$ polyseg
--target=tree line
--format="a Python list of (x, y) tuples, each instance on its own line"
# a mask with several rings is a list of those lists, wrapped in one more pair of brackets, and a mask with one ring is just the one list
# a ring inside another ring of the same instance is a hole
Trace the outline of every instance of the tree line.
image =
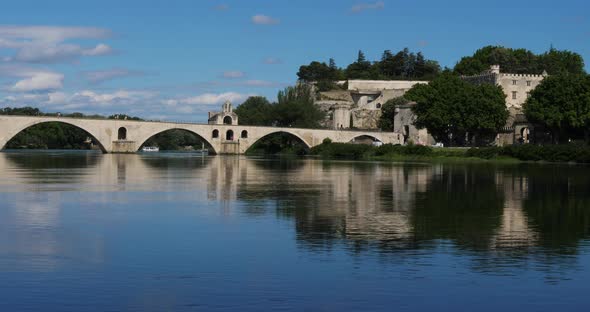
[(584, 69), (584, 60), (579, 54), (569, 51), (562, 51), (552, 48), (548, 51), (537, 55), (526, 49), (513, 49), (496, 46), (488, 46), (476, 51), (472, 56), (464, 57), (458, 62), (453, 70), (445, 70), (426, 85), (416, 85), (401, 98), (391, 100), (383, 105), (380, 126), (383, 130), (393, 130), (393, 121), (396, 106), (411, 101), (417, 102), (412, 110), (416, 116), (415, 125), (419, 128), (427, 128), (437, 141), (452, 145), (485, 145), (491, 143), (496, 134), (504, 129), (509, 113), (506, 108), (505, 95), (501, 87), (492, 84), (474, 85), (461, 79), (460, 75), (478, 74), (488, 69), (492, 65), (500, 65), (502, 72), (536, 74), (546, 71), (550, 74), (532, 91), (523, 106), (523, 112), (529, 122), (533, 123), (537, 131), (547, 134), (553, 143), (566, 143), (576, 139), (590, 142), (590, 79)]
[(352, 79), (387, 80), (429, 80), (434, 78), (440, 71), (440, 66), (437, 61), (426, 59), (422, 52), (415, 53), (406, 48), (396, 53), (386, 49), (383, 53), (380, 60), (372, 61), (367, 60), (364, 53), (359, 50), (356, 61), (343, 68), (337, 66), (334, 59), (330, 58), (327, 64), (325, 62), (313, 61), (307, 65), (302, 65), (297, 73), (298, 79), (304, 82), (315, 82), (322, 86), (329, 82)]
[(472, 56), (463, 57), (454, 67), (454, 72), (460, 75), (476, 75), (490, 68), (490, 65), (500, 65), (501, 72), (520, 74), (540, 74), (545, 70), (549, 75), (566, 74), (564, 73), (577, 74), (584, 74), (584, 61), (581, 55), (567, 50), (558, 50), (552, 47), (547, 51), (540, 54), (536, 54), (529, 50), (525, 49), (515, 49), (498, 46), (487, 46), (477, 50)]
[(126, 115), (127, 114), (115, 114), (107, 116), (96, 114), (91, 115), (87, 115), (78, 112), (62, 114), (58, 112), (46, 113), (48, 112), (43, 112), (38, 108), (31, 107), (27, 106), (28, 107), (6, 107), (0, 109), (0, 115), (7, 115), (30, 116), (60, 117), (73, 118), (78, 118), (101, 119), (121, 119), (130, 120), (143, 121), (143, 119), (138, 117)]
[(310, 86), (306, 84), (296, 84), (298, 85), (288, 87), (278, 92), (277, 98), (277, 102), (272, 103), (264, 97), (258, 96), (250, 97), (235, 109), (235, 113), (240, 117), (240, 124), (248, 125), (263, 126), (291, 127), (298, 128), (321, 128), (321, 122), (325, 117), (325, 113), (320, 110), (314, 103), (315, 94)]

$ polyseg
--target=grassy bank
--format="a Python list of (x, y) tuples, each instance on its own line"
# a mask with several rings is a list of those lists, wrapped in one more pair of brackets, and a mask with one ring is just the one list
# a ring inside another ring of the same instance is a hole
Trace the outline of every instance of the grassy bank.
[(368, 145), (335, 143), (326, 142), (311, 149), (311, 154), (328, 159), (373, 160), (436, 160), (459, 161), (496, 161), (507, 162), (530, 161), (565, 162), (590, 163), (590, 146), (584, 145), (552, 145), (548, 146), (526, 145), (518, 145), (502, 147), (460, 148), (434, 148), (426, 146), (414, 145), (403, 146), (399, 145), (384, 145), (377, 147)]

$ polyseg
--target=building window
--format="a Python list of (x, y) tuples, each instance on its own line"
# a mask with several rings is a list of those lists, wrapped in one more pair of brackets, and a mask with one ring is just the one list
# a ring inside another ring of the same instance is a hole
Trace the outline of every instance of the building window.
[(531, 86), (531, 81), (527, 81), (527, 86)]
[(232, 130), (228, 130), (226, 133), (226, 140), (231, 141), (233, 141), (234, 137), (234, 134)]
[(517, 80), (513, 80), (512, 83), (513, 85), (517, 85)]
[(218, 138), (219, 136), (219, 132), (216, 128), (215, 130), (213, 130), (212, 134), (212, 138)]
[(248, 138), (248, 132), (245, 130), (244, 129), (241, 133), (241, 138)]
[(229, 116), (225, 116), (223, 120), (223, 124), (230, 125), (232, 124), (232, 118)]
[(512, 91), (512, 98), (513, 100), (517, 99), (517, 91)]
[(379, 109), (381, 108), (381, 104), (379, 102), (377, 105), (376, 103), (376, 108)]

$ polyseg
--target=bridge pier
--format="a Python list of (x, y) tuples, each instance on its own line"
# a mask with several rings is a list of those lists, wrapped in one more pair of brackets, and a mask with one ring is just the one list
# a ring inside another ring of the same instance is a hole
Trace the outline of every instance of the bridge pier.
[(135, 153), (138, 151), (139, 147), (137, 146), (135, 141), (132, 141), (120, 140), (118, 141), (113, 141), (112, 144), (112, 149), (107, 153)]
[(244, 152), (241, 152), (240, 147), (240, 142), (238, 141), (223, 141), (225, 142), (221, 142), (220, 147), (218, 151), (219, 154), (241, 154)]

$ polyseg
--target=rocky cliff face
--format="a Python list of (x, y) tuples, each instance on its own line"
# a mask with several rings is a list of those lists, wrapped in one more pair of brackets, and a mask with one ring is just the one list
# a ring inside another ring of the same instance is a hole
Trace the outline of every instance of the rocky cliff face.
[(381, 115), (381, 110), (356, 109), (351, 112), (353, 124), (351, 125), (355, 128), (360, 129), (378, 129), (378, 122)]
[(334, 91), (320, 92), (319, 95), (319, 101), (335, 101), (348, 103), (352, 104), (353, 100), (351, 96), (349, 91), (339, 90), (332, 90)]

